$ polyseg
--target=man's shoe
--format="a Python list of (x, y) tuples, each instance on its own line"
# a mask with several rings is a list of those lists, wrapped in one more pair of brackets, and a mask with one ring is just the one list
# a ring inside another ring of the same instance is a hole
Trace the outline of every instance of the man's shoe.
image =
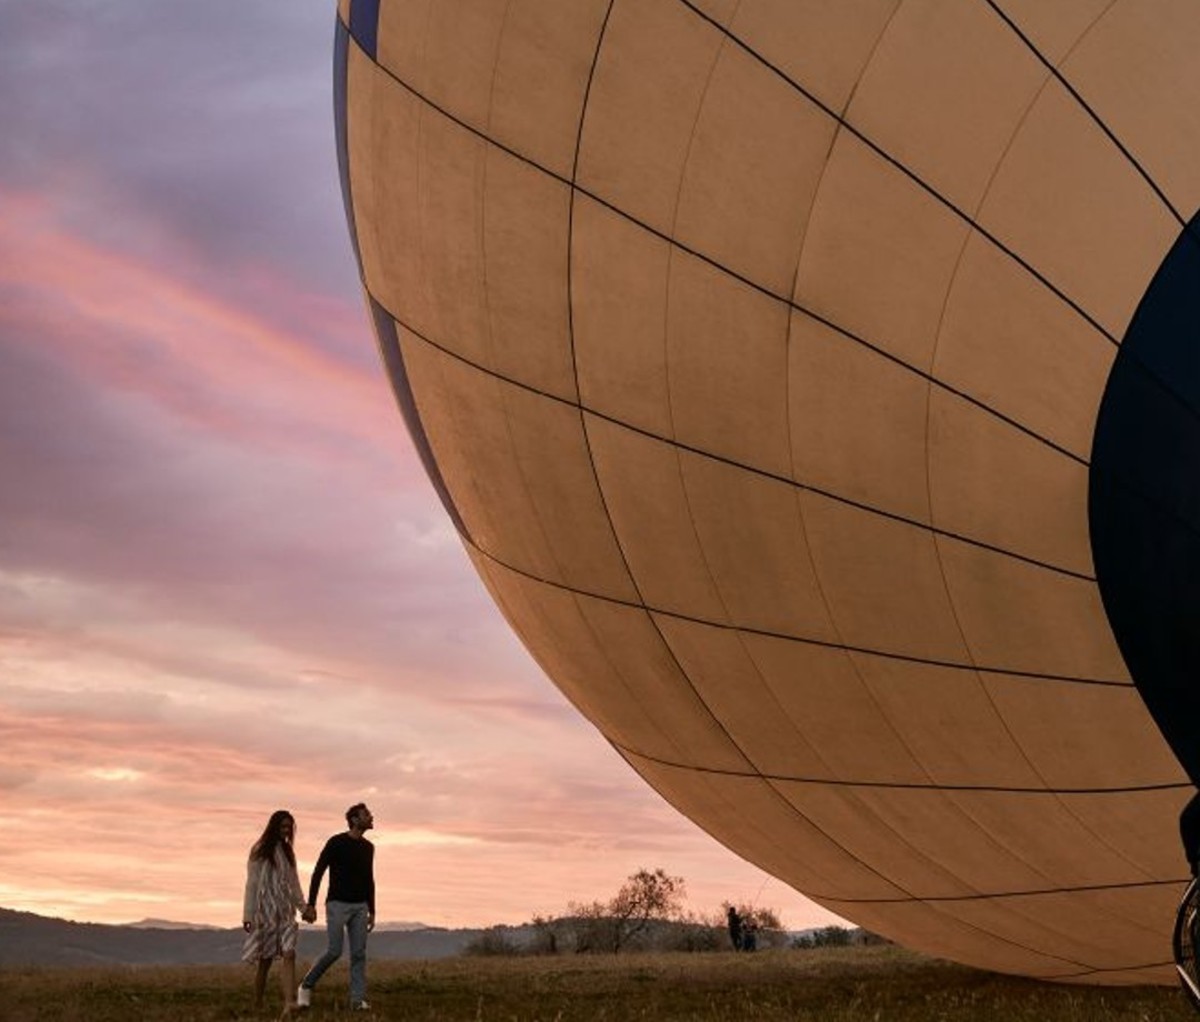
[(302, 1009), (310, 1007), (311, 1003), (311, 999), (312, 989), (303, 985), (298, 986), (296, 1002), (297, 1007)]
[(364, 1000), (353, 1001), (351, 1005), (351, 1010), (360, 1011), (368, 1011), (372, 1009), (368, 1001)]

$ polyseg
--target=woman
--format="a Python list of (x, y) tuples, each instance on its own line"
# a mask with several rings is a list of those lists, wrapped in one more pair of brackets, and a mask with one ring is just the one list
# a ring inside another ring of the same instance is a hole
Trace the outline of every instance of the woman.
[(255, 983), (255, 1008), (262, 1008), (268, 972), (275, 957), (282, 960), (281, 988), (284, 996), (284, 1016), (295, 1008), (296, 985), (295, 974), (295, 951), (298, 929), (295, 915), (297, 910), (305, 911), (306, 903), (297, 872), (293, 846), (296, 828), (294, 818), (285, 810), (277, 810), (271, 816), (262, 834), (250, 850), (244, 900), (243, 927), (247, 934), (242, 953), (243, 960), (257, 963)]

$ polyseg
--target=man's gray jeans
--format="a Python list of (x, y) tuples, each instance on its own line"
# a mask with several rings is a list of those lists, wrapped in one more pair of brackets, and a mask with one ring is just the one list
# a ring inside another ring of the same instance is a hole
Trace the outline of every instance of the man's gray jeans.
[(366, 1000), (366, 948), (368, 932), (367, 928), (369, 912), (366, 902), (352, 903), (328, 900), (325, 905), (328, 941), (327, 950), (312, 966), (301, 982), (302, 987), (311, 988), (315, 986), (327, 969), (337, 961), (343, 950), (343, 933), (349, 932), (350, 956), (350, 998), (352, 1002)]

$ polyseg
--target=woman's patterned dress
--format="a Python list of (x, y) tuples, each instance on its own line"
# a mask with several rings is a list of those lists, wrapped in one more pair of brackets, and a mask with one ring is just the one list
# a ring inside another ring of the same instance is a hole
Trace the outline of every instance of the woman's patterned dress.
[(252, 859), (248, 860), (243, 919), (252, 920), (253, 927), (245, 939), (242, 954), (243, 961), (278, 958), (294, 952), (298, 930), (295, 912), (306, 904), (295, 865), (288, 860), (282, 848), (277, 846), (273, 860)]

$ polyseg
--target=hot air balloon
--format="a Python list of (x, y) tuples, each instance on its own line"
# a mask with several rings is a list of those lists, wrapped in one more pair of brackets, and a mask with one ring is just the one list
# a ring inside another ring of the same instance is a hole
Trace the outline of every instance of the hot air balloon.
[(1131, 983), (1169, 980), (1173, 908), (1189, 876), (1176, 824), (1200, 774), (1196, 684), (1200, 653), (1200, 251), (1192, 218), (1200, 204), (1200, 9), (1185, 0), (845, 0), (340, 0), (335, 65), (339, 157), (348, 218), (380, 349), (412, 439), (482, 581), (544, 671), (649, 785), (723, 844), (838, 914), (920, 950), (990, 969), (1075, 982)]

